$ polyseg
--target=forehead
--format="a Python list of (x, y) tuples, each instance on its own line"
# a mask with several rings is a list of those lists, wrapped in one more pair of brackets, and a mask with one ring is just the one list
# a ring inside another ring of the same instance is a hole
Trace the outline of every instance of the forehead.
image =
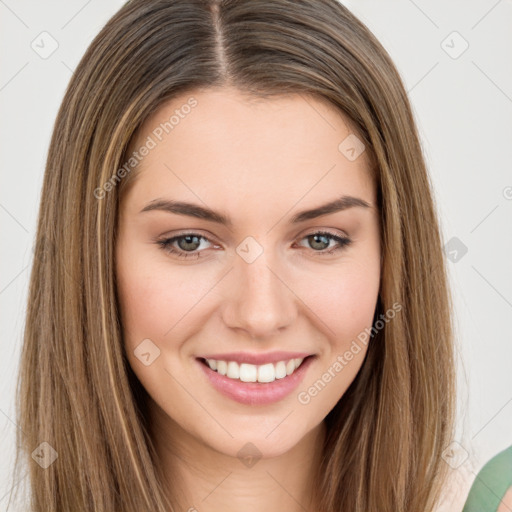
[(151, 141), (151, 149), (136, 167), (139, 192), (147, 197), (184, 187), (199, 197), (205, 197), (223, 190), (221, 200), (230, 202), (229, 195), (235, 193), (242, 197), (272, 198), (275, 194), (297, 199), (306, 194), (322, 196), (336, 188), (340, 194), (366, 194), (366, 200), (374, 201), (373, 183), (366, 151), (351, 161), (343, 151), (346, 141), (357, 135), (350, 120), (325, 99), (307, 94), (293, 94), (264, 98), (246, 94), (231, 88), (199, 89), (179, 95), (164, 104), (145, 121), (132, 141), (130, 151), (136, 150)]

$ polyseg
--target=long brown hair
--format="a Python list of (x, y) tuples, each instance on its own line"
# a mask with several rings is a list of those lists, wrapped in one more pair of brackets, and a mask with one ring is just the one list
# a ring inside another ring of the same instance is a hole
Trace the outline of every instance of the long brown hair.
[[(31, 511), (167, 511), (172, 509), (146, 423), (144, 390), (133, 374), (124, 355), (115, 277), (114, 253), (120, 194), (136, 173), (119, 173), (135, 131), (149, 115), (177, 94), (200, 88), (231, 86), (258, 97), (296, 93), (312, 94), (339, 109), (354, 125), (371, 158), (381, 218), (382, 275), (376, 320), (398, 302), (403, 309), (371, 339), (365, 361), (353, 383), (325, 420), (327, 431), (319, 483), (323, 512), (428, 512), (434, 509), (447, 468), (440, 456), (453, 434), (454, 389), (451, 304), (435, 206), (413, 116), (401, 78), (386, 51), (367, 28), (337, 0), (130, 0), (114, 15), (90, 45), (74, 73), (57, 116), (46, 165), (31, 278), (18, 389), (19, 454), (16, 465), (28, 464)], [(57, 458), (45, 468), (35, 462), (38, 455), (47, 461)], [(97, 192), (110, 180), (109, 192)]]

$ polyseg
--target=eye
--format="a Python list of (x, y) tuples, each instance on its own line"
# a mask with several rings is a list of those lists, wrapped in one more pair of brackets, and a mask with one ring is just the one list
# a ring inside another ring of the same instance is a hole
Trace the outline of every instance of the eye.
[[(212, 244), (207, 238), (197, 233), (184, 233), (177, 236), (155, 241), (167, 253), (175, 255), (179, 258), (189, 258), (198, 259), (205, 248), (199, 250), (203, 241)], [(305, 236), (300, 240), (307, 240), (308, 245), (314, 250), (312, 251), (320, 256), (334, 253), (346, 247), (353, 242), (350, 238), (324, 231), (315, 232)], [(329, 247), (332, 241), (334, 246)]]
[[(163, 250), (180, 258), (192, 258), (196, 259), (200, 257), (200, 252), (195, 252), (201, 246), (201, 240), (209, 241), (208, 239), (196, 233), (186, 233), (174, 237), (157, 241), (157, 243)], [(179, 247), (175, 247), (176, 244)]]
[[(353, 242), (350, 238), (337, 235), (329, 232), (322, 231), (320, 232), (316, 232), (305, 236), (302, 240), (306, 240), (310, 247), (312, 247), (317, 254), (320, 255), (332, 254), (344, 248)], [(331, 242), (334, 242), (334, 246), (329, 247)]]

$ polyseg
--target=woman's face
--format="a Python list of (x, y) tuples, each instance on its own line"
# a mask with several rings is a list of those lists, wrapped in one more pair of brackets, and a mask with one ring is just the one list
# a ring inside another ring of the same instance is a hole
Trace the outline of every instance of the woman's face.
[[(195, 440), (224, 454), (236, 456), (250, 441), (265, 458), (287, 452), (316, 428), (345, 392), (361, 366), (367, 348), (357, 337), (372, 325), (380, 283), (380, 255), (379, 222), (374, 184), (370, 175), (365, 151), (336, 108), (310, 96), (292, 95), (262, 100), (243, 96), (235, 89), (198, 90), (175, 98), (147, 119), (131, 146), (140, 173), (121, 201), (119, 233), (116, 249), (116, 269), (126, 352), (131, 367), (150, 396), (150, 413), (163, 432)], [(338, 208), (324, 207), (338, 201)]]

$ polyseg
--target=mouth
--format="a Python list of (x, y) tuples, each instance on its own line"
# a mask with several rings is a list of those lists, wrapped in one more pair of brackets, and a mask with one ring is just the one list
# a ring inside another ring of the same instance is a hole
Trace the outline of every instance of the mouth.
[(259, 365), (223, 359), (217, 359), (202, 357), (196, 359), (202, 372), (207, 378), (207, 382), (221, 394), (237, 402), (248, 405), (264, 405), (278, 402), (290, 394), (298, 387), (299, 383), (303, 380), (308, 369), (315, 359), (316, 355), (304, 355), (304, 357), (282, 359), (271, 363), (267, 362)]
[(271, 383), (278, 379), (282, 379), (294, 373), (308, 357), (314, 356), (307, 356), (305, 357), (285, 359), (258, 365), (247, 363), (240, 363), (236, 361), (208, 358), (200, 358), (201, 362), (217, 373), (230, 379), (246, 382)]

